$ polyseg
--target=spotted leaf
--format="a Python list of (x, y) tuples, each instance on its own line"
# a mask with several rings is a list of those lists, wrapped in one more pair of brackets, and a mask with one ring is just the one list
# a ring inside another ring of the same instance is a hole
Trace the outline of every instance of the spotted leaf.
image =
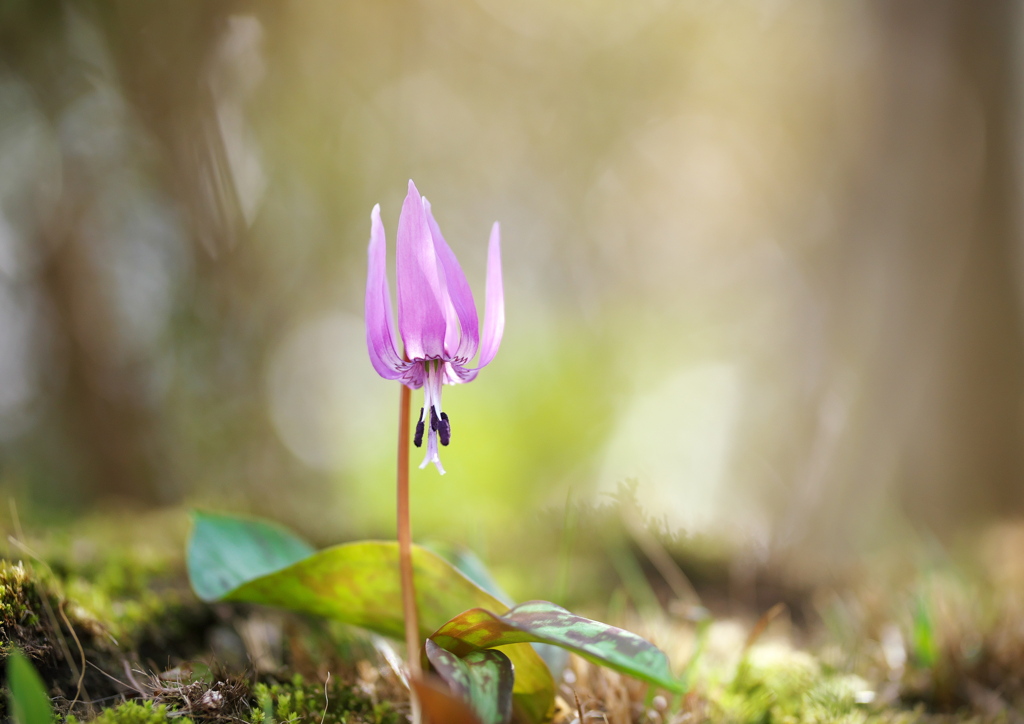
[(468, 702), (484, 724), (505, 724), (510, 720), (512, 712), (513, 668), (510, 659), (499, 650), (491, 649), (473, 651), (461, 658), (442, 648), (429, 639), (425, 643), (425, 655), (432, 668), (449, 686), (452, 692)]
[(483, 608), (468, 610), (452, 619), (429, 637), (439, 646), (462, 658), (476, 650), (517, 643), (536, 642), (552, 644), (570, 650), (591, 661), (672, 691), (682, 691), (683, 685), (672, 676), (667, 657), (662, 651), (640, 636), (619, 628), (578, 616), (550, 602), (530, 601), (519, 605), (500, 615)]

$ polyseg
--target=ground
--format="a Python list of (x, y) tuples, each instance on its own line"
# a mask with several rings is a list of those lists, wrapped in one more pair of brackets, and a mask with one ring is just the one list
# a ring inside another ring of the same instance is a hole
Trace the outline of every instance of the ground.
[[(612, 621), (648, 637), (668, 652), (676, 671), (687, 675), (691, 687), (684, 697), (670, 697), (639, 682), (574, 658), (560, 676), (555, 723), (567, 724), (575, 719), (613, 724), (689, 722), (871, 722), (1024, 721), (1024, 616), (1016, 594), (1019, 582), (996, 576), (970, 576), (950, 567), (913, 573), (898, 588), (860, 583), (844, 588), (775, 586), (781, 604), (726, 613), (712, 576), (691, 576), (706, 608), (675, 594), (653, 565), (637, 566), (647, 593), (631, 593)], [(393, 668), (400, 646), (333, 623), (251, 606), (200, 603), (189, 589), (182, 562), (188, 516), (178, 510), (135, 523), (164, 531), (163, 540), (127, 546), (133, 531), (120, 530), (120, 543), (106, 540), (107, 525), (95, 523), (59, 535), (14, 533), (6, 560), (0, 561), (0, 658), (17, 645), (42, 674), (57, 713), (67, 721), (108, 723), (313, 721), (353, 724), (393, 724), (408, 721), (409, 699)], [(700, 568), (674, 549), (667, 558), (683, 572)], [(660, 541), (638, 534), (637, 557)]]

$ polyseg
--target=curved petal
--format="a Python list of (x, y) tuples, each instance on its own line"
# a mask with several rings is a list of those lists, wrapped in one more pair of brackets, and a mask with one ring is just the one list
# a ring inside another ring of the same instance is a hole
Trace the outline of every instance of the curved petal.
[(368, 269), (365, 304), (366, 337), (370, 360), (375, 370), (386, 379), (394, 380), (401, 377), (406, 366), (397, 351), (394, 338), (394, 326), (392, 306), (386, 272), (386, 245), (384, 229), (380, 217), (380, 208), (378, 203), (373, 209), (371, 215), (371, 232), (368, 250)]
[(500, 228), (496, 221), (492, 228), (489, 246), (484, 328), (480, 349), (481, 355), (476, 368), (468, 368), (457, 361), (449, 362), (446, 367), (449, 381), (453, 383), (467, 383), (473, 381), (481, 369), (492, 361), (498, 350), (503, 334), (505, 320), (502, 276), (500, 252)]
[(485, 312), (482, 338), (480, 348), (480, 356), (477, 369), (484, 367), (492, 361), (498, 350), (503, 335), (505, 318), (500, 241), (500, 225), (495, 221), (490, 235), (487, 268)]
[(423, 201), (428, 224), (431, 231), (436, 255), (443, 269), (448, 293), (459, 325), (449, 323), (445, 340), (445, 350), (449, 358), (456, 358), (467, 361), (476, 355), (479, 343), (479, 322), (474, 299), (470, 287), (455, 255), (446, 242), (432, 213), (430, 204), (424, 196)]
[(422, 199), (412, 180), (401, 212), (397, 236), (397, 289), (400, 332), (409, 360), (440, 358), (445, 355), (445, 339), (451, 302), (448, 296), (443, 270), (437, 258)]
[(414, 362), (412, 363), (406, 363), (408, 366), (401, 379), (402, 383), (411, 389), (415, 390), (423, 386), (425, 379), (424, 363), (420, 362)]
[(445, 368), (447, 384), (461, 384), (471, 382), (476, 378), (479, 372), (480, 368), (468, 368), (457, 363), (447, 362)]

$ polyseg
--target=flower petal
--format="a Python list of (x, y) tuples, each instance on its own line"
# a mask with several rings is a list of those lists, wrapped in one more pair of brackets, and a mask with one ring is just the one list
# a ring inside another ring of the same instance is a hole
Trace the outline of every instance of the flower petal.
[(397, 238), (397, 274), (399, 327), (408, 358), (412, 361), (444, 357), (444, 345), (451, 303), (448, 297), (442, 268), (438, 261), (421, 197), (412, 180), (400, 216)]
[(505, 317), (502, 272), (500, 241), (500, 225), (495, 221), (490, 235), (487, 267), (486, 294), (484, 322), (480, 351), (480, 357), (477, 369), (484, 367), (495, 357), (502, 339), (505, 323)]
[(384, 378), (392, 380), (401, 377), (406, 366), (397, 351), (394, 336), (394, 326), (392, 306), (386, 272), (386, 245), (384, 229), (380, 217), (380, 208), (378, 203), (373, 209), (371, 215), (371, 234), (368, 249), (368, 269), (365, 304), (366, 337), (370, 360), (375, 370)]
[(480, 358), (475, 368), (467, 368), (456, 360), (446, 366), (449, 379), (452, 383), (467, 383), (473, 381), (481, 369), (492, 361), (498, 350), (502, 338), (505, 323), (503, 289), (500, 250), (500, 228), (496, 221), (492, 228), (489, 245), (484, 326), (480, 350)]
[(435, 251), (443, 269), (448, 292), (454, 311), (457, 316), (458, 326), (449, 324), (445, 341), (445, 350), (448, 356), (467, 361), (475, 356), (479, 343), (479, 322), (474, 299), (470, 287), (455, 255), (446, 242), (432, 213), (430, 203), (424, 197), (424, 206), (428, 224), (431, 230)]
[(406, 363), (408, 366), (401, 379), (402, 383), (411, 389), (415, 390), (423, 386), (426, 378), (423, 362), (414, 362), (410, 363)]

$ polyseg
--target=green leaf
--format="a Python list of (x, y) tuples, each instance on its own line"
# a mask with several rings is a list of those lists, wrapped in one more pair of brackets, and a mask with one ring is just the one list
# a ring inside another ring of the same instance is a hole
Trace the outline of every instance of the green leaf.
[(496, 581), (483, 561), (472, 551), (463, 547), (431, 541), (422, 546), (442, 557), (473, 582), (509, 607), (515, 602), (508, 596)]
[(496, 649), (472, 651), (462, 659), (447, 651), (428, 639), (425, 644), (426, 657), (435, 671), (447, 683), (453, 692), (468, 702), (484, 724), (507, 724), (512, 714), (513, 668), (509, 658)]
[[(193, 586), (203, 599), (256, 603), (331, 618), (401, 640), (405, 634), (396, 542), (366, 541), (338, 545), (306, 556), (281, 567), (289, 551), (294, 558), (305, 544), (281, 529), (256, 521), (205, 514), (198, 515), (188, 553), (188, 566)], [(424, 638), (462, 610), (478, 607), (506, 610), (502, 603), (472, 582), (441, 557), (415, 545), (412, 552), (421, 637)], [(554, 703), (554, 682), (545, 663), (528, 644), (517, 644), (502, 648), (515, 667), (514, 699), (516, 710), (528, 723), (545, 721)]]
[(215, 601), (247, 581), (286, 567), (313, 554), (316, 550), (283, 527), (268, 522), (197, 511), (193, 513), (194, 525), (188, 551), (188, 572), (191, 584), (197, 595), (204, 601)]
[(924, 594), (919, 594), (916, 598), (912, 621), (913, 626), (912, 631), (911, 649), (917, 663), (925, 668), (933, 668), (938, 658), (938, 648), (935, 629), (928, 602)]
[(613, 669), (672, 691), (681, 692), (684, 685), (672, 675), (667, 656), (659, 649), (638, 635), (615, 627), (578, 616), (552, 603), (544, 601), (531, 601), (512, 608), (502, 616), (481, 608), (465, 611), (451, 620), (429, 637), (441, 647), (459, 656), (464, 656), (475, 650), (526, 642), (543, 642), (566, 648), (593, 662)]
[(10, 693), (10, 701), (13, 721), (19, 724), (51, 724), (53, 720), (52, 708), (44, 683), (29, 660), (18, 649), (12, 649), (8, 657), (7, 664), (7, 680)]

